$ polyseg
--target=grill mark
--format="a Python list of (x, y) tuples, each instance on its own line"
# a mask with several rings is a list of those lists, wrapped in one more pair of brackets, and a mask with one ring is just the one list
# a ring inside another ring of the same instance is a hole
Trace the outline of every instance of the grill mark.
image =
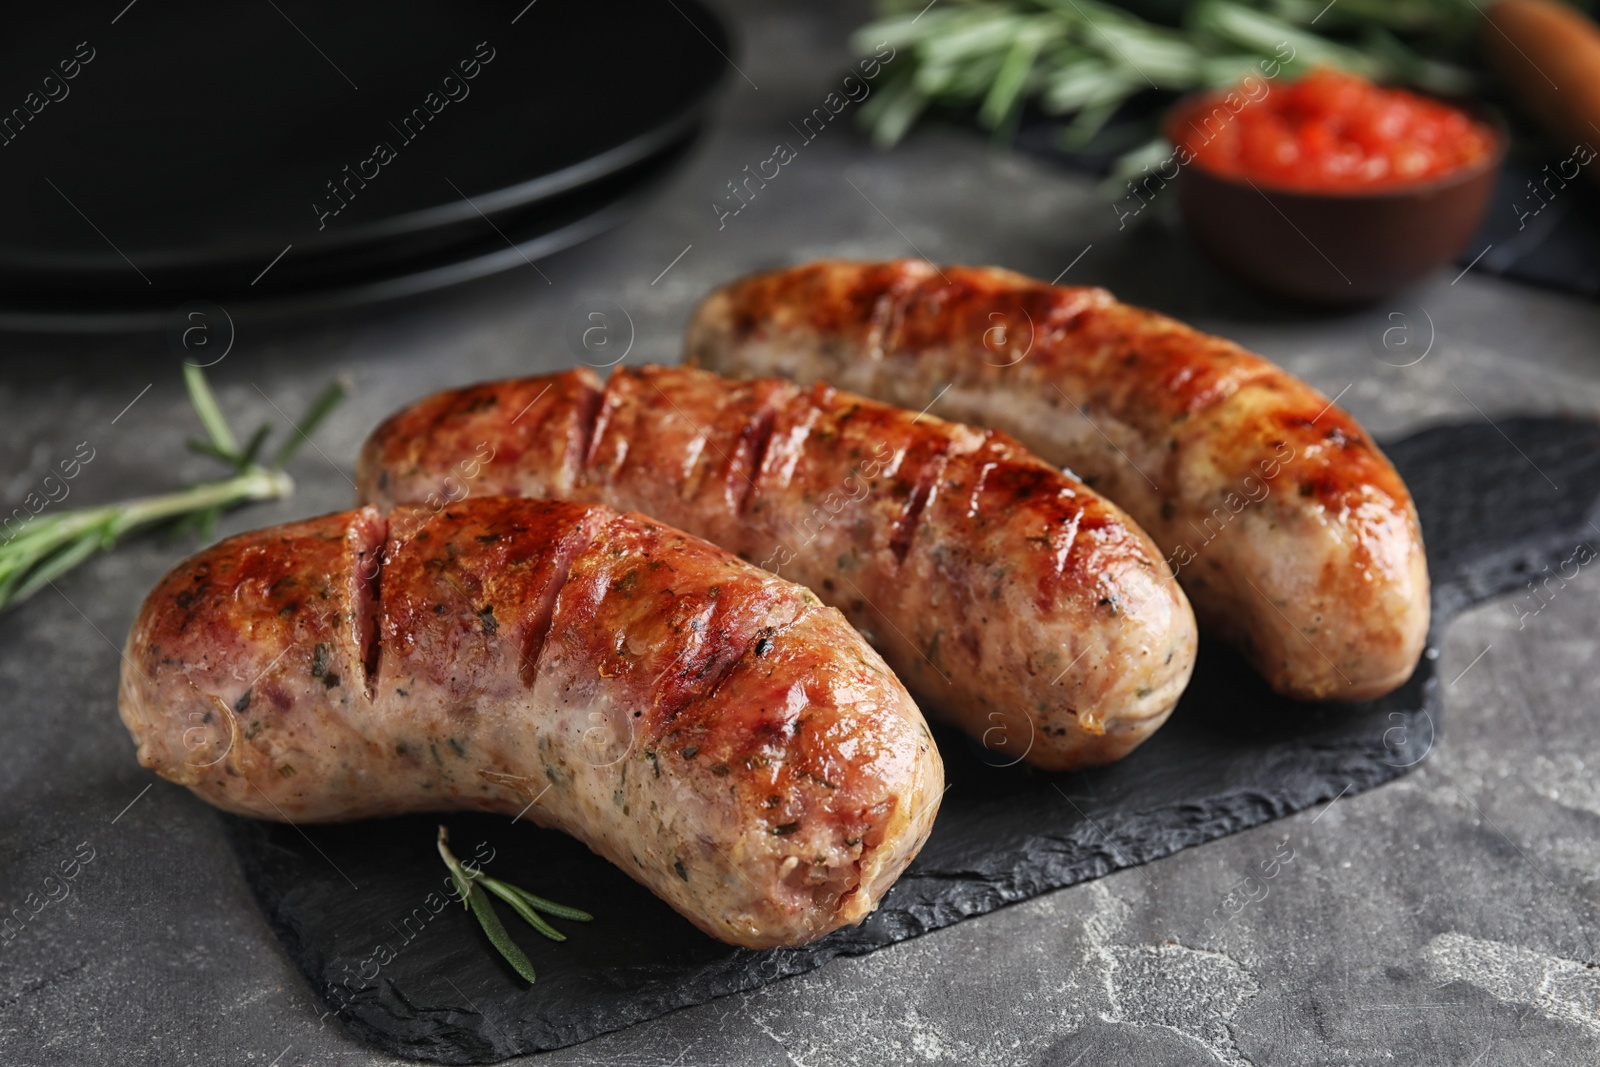
[(882, 321), (882, 330), (877, 343), (873, 384), (875, 392), (884, 385), (883, 376), (889, 373), (888, 362), (893, 357), (916, 356), (920, 351), (907, 346), (904, 325), (909, 310), (924, 297), (930, 288), (942, 287), (946, 284), (938, 274), (938, 268), (925, 261), (913, 261), (932, 268), (932, 274), (923, 274), (907, 267), (888, 283), (880, 300)]
[(589, 510), (567, 534), (562, 537), (554, 550), (550, 578), (526, 620), (524, 641), (519, 667), (519, 676), (524, 686), (531, 688), (537, 680), (539, 661), (553, 626), (554, 611), (560, 593), (568, 582), (573, 564), (594, 542), (603, 528), (614, 517), (606, 510), (595, 508)]
[(932, 497), (937, 481), (943, 473), (951, 457), (953, 443), (947, 439), (940, 443), (939, 451), (928, 459), (918, 471), (916, 481), (900, 514), (896, 519), (890, 536), (889, 547), (898, 565), (903, 565), (907, 557), (921, 517)]
[[(784, 412), (783, 436), (787, 445), (786, 458), (784, 452), (779, 455), (768, 486), (775, 492), (793, 487), (796, 473), (806, 462), (812, 433), (818, 422), (825, 418), (825, 413), (812, 402), (799, 407), (788, 405)], [(772, 438), (768, 440), (768, 458), (771, 454), (771, 446), (778, 433), (778, 428), (775, 422)]]
[[(990, 474), (1010, 458), (1002, 459), (998, 457), (980, 462), (978, 473), (969, 491), (966, 518), (975, 518), (981, 514), (980, 502), (987, 485)], [(991, 430), (986, 443), (992, 445), (994, 436)], [(1053, 470), (1050, 477), (1054, 477)]]
[(388, 544), (389, 522), (376, 509), (368, 507), (358, 513), (346, 532), (353, 548), (354, 564), (351, 608), (361, 674), (361, 687), (369, 703), (374, 701), (382, 654), (381, 614), (382, 598), (382, 571)]
[(772, 441), (777, 415), (776, 407), (767, 401), (753, 420), (741, 430), (740, 441), (733, 472), (735, 477), (742, 477), (743, 485), (735, 485), (736, 512), (743, 515), (757, 490), (757, 482), (761, 474)]
[[(674, 410), (672, 415), (664, 417), (669, 420), (679, 419), (696, 431), (681, 453), (676, 457), (678, 462), (677, 495), (679, 501), (686, 504), (695, 499), (703, 478), (703, 470), (700, 461), (708, 445), (725, 459), (727, 455), (711, 438), (714, 427), (700, 427)], [(651, 430), (659, 428), (652, 425)]]
[[(667, 683), (666, 693), (677, 693), (678, 699), (674, 701), (659, 700), (652, 711), (652, 718), (658, 730), (664, 732), (689, 707), (712, 697), (737, 666), (751, 653), (757, 639), (752, 638), (738, 654), (721, 659), (714, 656), (710, 665), (701, 668), (700, 679), (711, 678), (696, 692), (686, 695), (681, 688)], [(652, 684), (659, 687), (669, 674), (686, 672), (690, 668), (681, 661), (676, 661)], [(707, 627), (708, 631), (717, 624), (714, 615), (712, 621)]]
[(896, 333), (895, 328), (900, 318), (902, 303), (898, 299), (904, 286), (904, 277), (889, 282), (875, 298), (868, 314), (862, 356), (876, 368), (881, 366), (887, 353), (886, 344)]
[(604, 401), (610, 388), (609, 384), (599, 389), (586, 383), (577, 400), (575, 413), (577, 436), (576, 447), (570, 450), (563, 463), (567, 467), (568, 485), (575, 487), (584, 479), (594, 458), (594, 450), (610, 413), (603, 413)]
[[(738, 653), (715, 663), (714, 674), (702, 668), (702, 677), (710, 674), (710, 681), (695, 694), (681, 697), (675, 706), (666, 711), (661, 705), (657, 705), (655, 719), (659, 731), (664, 734), (684, 711), (696, 704), (715, 700), (725, 684), (744, 661), (769, 653), (775, 639), (794, 631), (812, 612), (802, 607), (792, 619), (780, 626), (762, 626), (754, 629)], [(668, 671), (683, 670), (676, 661)], [(758, 646), (767, 646), (758, 652)]]
[[(617, 387), (624, 381), (631, 381), (636, 377), (628, 371), (618, 370), (613, 373), (591, 401), (586, 397), (586, 405), (595, 405), (591, 412), (587, 410), (578, 431), (582, 441), (582, 460), (573, 483), (587, 482), (594, 471), (594, 462), (600, 447), (600, 442), (610, 428), (614, 415), (626, 400)], [(618, 468), (627, 461), (626, 441), (618, 461)], [(616, 478), (617, 470), (610, 470), (611, 477)]]

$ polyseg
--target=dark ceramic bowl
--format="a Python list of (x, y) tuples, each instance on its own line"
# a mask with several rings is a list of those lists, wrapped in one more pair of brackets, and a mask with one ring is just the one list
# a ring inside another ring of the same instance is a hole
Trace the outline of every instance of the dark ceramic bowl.
[[(1494, 130), (1497, 146), (1486, 161), (1425, 183), (1350, 192), (1304, 191), (1209, 172), (1196, 161), (1184, 167), (1178, 181), (1180, 203), (1186, 226), (1197, 244), (1223, 267), (1267, 292), (1325, 306), (1367, 303), (1411, 285), (1460, 254), (1479, 227), (1505, 153), (1507, 138), (1502, 122), (1473, 109), (1473, 116)], [(1163, 130), (1172, 142), (1212, 93), (1184, 97), (1168, 114)]]

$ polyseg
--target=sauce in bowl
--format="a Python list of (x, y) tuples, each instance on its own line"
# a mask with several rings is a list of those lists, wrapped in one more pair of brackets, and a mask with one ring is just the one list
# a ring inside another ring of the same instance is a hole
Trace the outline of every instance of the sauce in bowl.
[(1241, 90), (1197, 103), (1175, 135), (1200, 168), (1221, 176), (1243, 178), (1286, 189), (1356, 194), (1426, 183), (1490, 161), (1498, 149), (1498, 137), (1490, 127), (1455, 107), (1403, 90), (1387, 89), (1350, 74), (1322, 68), (1289, 85), (1254, 82), (1255, 93), (1246, 94), (1240, 107)]

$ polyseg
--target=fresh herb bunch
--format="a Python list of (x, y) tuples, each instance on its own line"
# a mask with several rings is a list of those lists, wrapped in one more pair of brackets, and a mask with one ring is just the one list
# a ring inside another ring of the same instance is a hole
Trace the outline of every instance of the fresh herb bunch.
[(200, 367), (186, 363), (184, 372), (189, 398), (208, 436), (187, 442), (192, 450), (218, 459), (232, 468), (232, 476), (169, 493), (100, 506), (36, 515), (12, 536), (0, 543), (0, 611), (20, 603), (99, 552), (108, 550), (129, 533), (166, 523), (176, 523), (175, 532), (196, 531), (202, 539), (210, 538), (219, 515), (240, 504), (288, 496), (294, 484), (282, 468), (347, 393), (343, 383), (331, 382), (315, 400), (293, 434), (264, 462), (260, 460), (272, 426), (264, 423), (241, 448), (226, 421)]
[(864, 53), (887, 41), (900, 53), (891, 64), (891, 79), (863, 107), (862, 118), (880, 145), (896, 144), (929, 105), (976, 109), (979, 123), (1008, 139), (1030, 99), (1048, 115), (1073, 116), (1060, 135), (1063, 148), (1082, 148), (1100, 133), (1114, 113), (1131, 98), (1151, 90), (1183, 91), (1228, 85), (1274, 61), (1290, 78), (1321, 64), (1337, 67), (1375, 80), (1407, 84), (1442, 93), (1463, 94), (1476, 87), (1476, 74), (1459, 64), (1482, 16), (1475, 0), (1144, 0), (1128, 0), (1125, 6), (1089, 0), (881, 0), (883, 18), (860, 29), (851, 43)]
[(511, 884), (490, 877), (475, 869), (469, 869), (457, 859), (448, 847), (447, 827), (440, 825), (437, 845), (461, 901), (476, 917), (492, 945), (513, 968), (529, 983), (536, 982), (536, 974), (531, 962), (521, 948), (512, 940), (487, 896), (478, 890), (479, 885), (508, 903), (519, 916), (543, 936), (558, 942), (566, 940), (566, 936), (546, 921), (538, 912), (573, 921), (588, 922), (594, 918), (589, 913), (550, 901)]

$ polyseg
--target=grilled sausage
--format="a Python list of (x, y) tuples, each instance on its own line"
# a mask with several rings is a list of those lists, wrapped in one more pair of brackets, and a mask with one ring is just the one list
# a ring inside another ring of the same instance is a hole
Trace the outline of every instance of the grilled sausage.
[(363, 447), (356, 480), (364, 500), (382, 505), (436, 501), (464, 493), (563, 497), (643, 511), (813, 588), (865, 633), (921, 702), (1016, 762), (1024, 758), (1048, 770), (1097, 765), (1123, 756), (1165, 720), (1190, 676), (1197, 638), (1193, 615), (1151, 541), (1114, 506), (1001, 435), (921, 416), (820, 386), (806, 391), (784, 381), (735, 382), (697, 370), (657, 367), (615, 372), (603, 389), (589, 370), (481, 385), (429, 397), (383, 423)]
[(1418, 521), (1408, 491), (1392, 466), (1353, 419), (1303, 382), (1234, 344), (1118, 301), (1102, 289), (1057, 287), (997, 268), (937, 267), (922, 261), (863, 263), (829, 261), (742, 279), (712, 294), (697, 311), (687, 332), (689, 361), (726, 374), (825, 381), (907, 407), (935, 406), (950, 417), (1008, 431), (1050, 461), (1070, 468), (1123, 507), (1155, 537), (1191, 598), (1202, 624), (1239, 647), (1275, 690), (1298, 699), (1354, 701), (1376, 698), (1406, 681), (1419, 659), (1429, 626), (1429, 583)]
[(806, 591), (658, 522), (592, 505), (484, 498), (436, 510), (401, 508), (387, 519), (370, 507), (247, 534), (220, 543), (173, 569), (150, 595), (127, 643), (119, 706), (145, 765), (227, 811), (296, 823), (463, 809), (519, 815), (579, 837), (715, 938), (748, 947), (795, 946), (865, 917), (923, 845), (942, 792), (942, 766), (919, 711), (886, 666), (842, 618)]

